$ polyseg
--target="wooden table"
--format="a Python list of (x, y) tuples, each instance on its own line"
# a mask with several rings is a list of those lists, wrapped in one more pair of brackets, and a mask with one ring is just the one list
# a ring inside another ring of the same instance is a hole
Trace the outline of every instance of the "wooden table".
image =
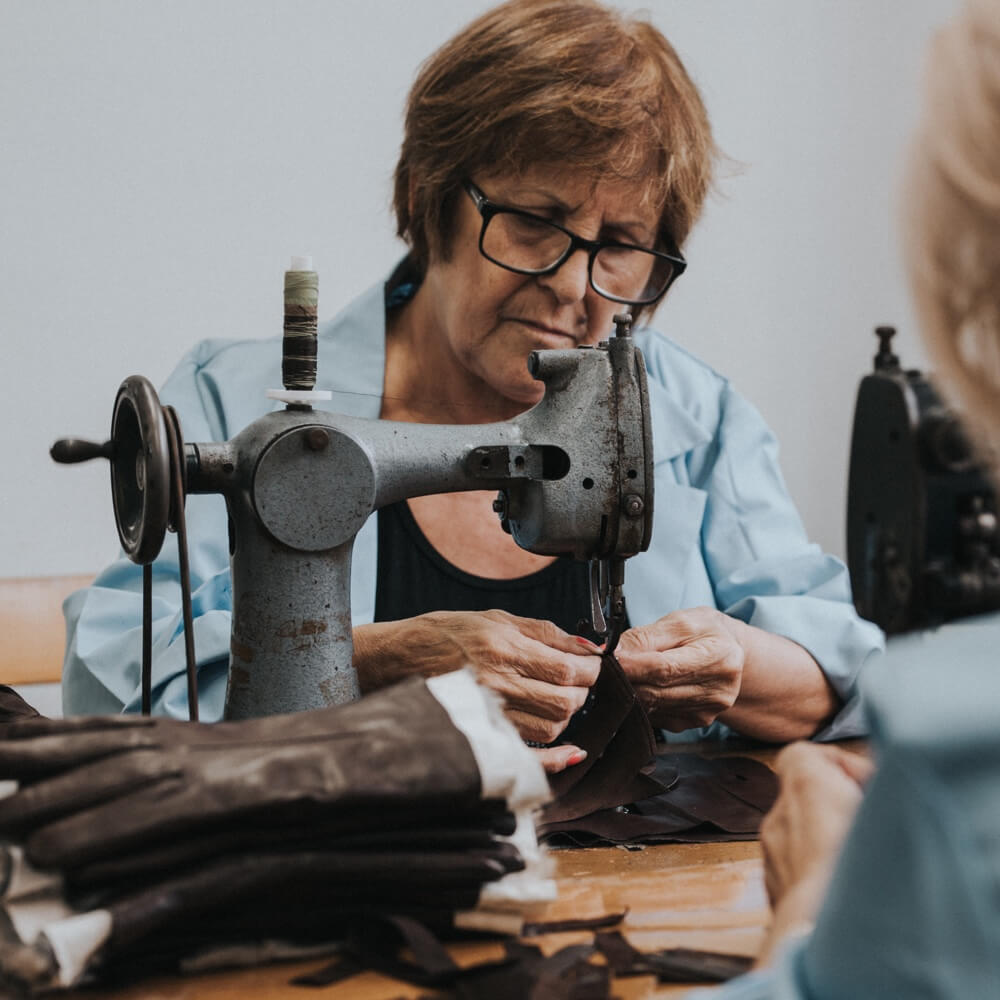
[[(538, 913), (539, 921), (592, 916), (627, 911), (621, 929), (632, 945), (643, 951), (672, 947), (687, 947), (754, 956), (761, 945), (769, 914), (763, 883), (759, 842), (651, 846), (638, 851), (615, 848), (563, 849), (553, 852), (560, 897)], [(277, 963), (265, 967), (143, 981), (122, 989), (77, 991), (79, 995), (102, 1000), (245, 1000), (252, 997), (273, 1000), (415, 1000), (435, 992), (368, 971), (330, 987), (317, 989), (290, 985), (293, 976), (322, 967), (329, 960), (322, 959)], [(682, 997), (692, 986), (658, 985), (653, 977), (616, 979), (612, 993), (623, 1000)], [(460, 964), (474, 964), (503, 955), (500, 941), (459, 943), (448, 948)], [(530, 938), (547, 954), (591, 939), (589, 932), (570, 932)]]
[[(552, 851), (559, 897), (532, 916), (539, 922), (626, 912), (619, 928), (639, 951), (684, 947), (753, 956), (760, 950), (769, 917), (758, 841), (656, 845), (633, 851), (622, 848), (560, 849)], [(81, 995), (102, 1000), (242, 1000), (261, 997), (270, 1000), (410, 1000), (435, 993), (370, 971), (329, 987), (318, 989), (290, 985), (292, 977), (324, 966), (326, 959), (271, 964), (267, 967), (149, 980), (124, 989), (81, 991)], [(659, 985), (652, 976), (616, 979), (612, 993), (623, 1000), (654, 1000), (684, 996), (694, 985)], [(463, 942), (448, 947), (459, 964), (473, 964), (502, 956), (502, 942)], [(591, 941), (590, 932), (571, 932), (529, 938), (547, 954), (569, 945)], [(767, 764), (776, 755), (777, 749), (738, 750)], [(738, 752), (727, 745), (727, 753)]]

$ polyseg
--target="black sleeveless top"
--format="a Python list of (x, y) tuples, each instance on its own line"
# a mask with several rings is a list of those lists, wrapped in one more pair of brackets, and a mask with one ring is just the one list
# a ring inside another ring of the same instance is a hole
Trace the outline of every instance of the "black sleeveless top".
[(564, 557), (534, 573), (514, 579), (488, 579), (467, 573), (445, 560), (433, 547), (418, 526), (406, 502), (402, 501), (378, 511), (378, 540), (375, 621), (394, 621), (433, 611), (483, 611), (497, 609), (523, 617), (549, 620), (570, 634), (576, 634), (579, 620), (589, 615), (589, 564)]

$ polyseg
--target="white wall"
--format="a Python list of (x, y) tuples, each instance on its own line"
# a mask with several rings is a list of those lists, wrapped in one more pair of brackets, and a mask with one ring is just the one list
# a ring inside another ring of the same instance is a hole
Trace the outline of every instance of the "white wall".
[[(117, 385), (126, 374), (142, 373), (159, 385), (188, 346), (206, 336), (264, 337), (281, 331), (281, 274), (290, 253), (312, 253), (321, 275), (321, 311), (327, 316), (385, 273), (399, 252), (388, 208), (404, 97), (418, 62), (486, 4), (480, 0), (370, 0), (363, 4), (333, 0), (88, 0), (0, 0), (0, 334), (3, 350), (0, 576), (87, 572), (102, 567), (117, 551), (105, 462), (70, 468), (53, 465), (46, 454), (53, 439), (69, 434), (104, 439)], [(661, 328), (729, 375), (759, 405), (781, 438), (786, 476), (812, 536), (842, 554), (847, 445), (857, 380), (870, 364), (876, 323), (897, 322), (904, 362), (922, 364), (903, 283), (895, 234), (895, 189), (902, 148), (917, 111), (919, 70), (929, 33), (958, 6), (954, 0), (655, 0), (644, 6), (675, 44), (704, 93), (722, 147), (744, 166), (724, 181), (687, 250), (691, 266), (657, 317)]]

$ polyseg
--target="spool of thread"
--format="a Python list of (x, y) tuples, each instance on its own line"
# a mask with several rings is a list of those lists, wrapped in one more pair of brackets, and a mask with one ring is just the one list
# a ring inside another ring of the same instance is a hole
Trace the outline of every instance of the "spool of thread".
[(282, 371), (283, 384), (286, 390), (309, 391), (314, 389), (316, 377), (318, 295), (318, 275), (312, 268), (312, 257), (292, 257), (290, 269), (284, 273), (284, 325)]

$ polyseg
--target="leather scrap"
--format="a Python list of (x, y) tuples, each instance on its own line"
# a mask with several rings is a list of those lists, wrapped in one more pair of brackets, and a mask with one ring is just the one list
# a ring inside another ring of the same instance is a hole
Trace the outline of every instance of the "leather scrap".
[[(293, 985), (320, 987), (341, 981), (358, 972), (373, 970), (416, 985), (442, 990), (444, 1000), (509, 1000), (513, 997), (529, 1000), (610, 1000), (610, 968), (589, 962), (596, 949), (591, 945), (572, 945), (546, 957), (537, 946), (514, 940), (505, 941), (505, 957), (465, 967), (458, 966), (431, 932), (414, 921), (389, 917), (379, 928), (352, 936), (338, 960), (314, 972), (299, 976), (292, 980)], [(400, 958), (397, 951), (404, 946), (413, 954), (413, 961)]]
[(12, 722), (42, 718), (39, 712), (25, 701), (14, 689), (7, 685), (0, 685), (0, 738), (3, 734), (3, 726)]
[(570, 721), (561, 742), (570, 742), (587, 751), (588, 757), (579, 764), (550, 777), (550, 787), (555, 798), (562, 798), (575, 786), (580, 784), (604, 753), (615, 735), (622, 726), (637, 699), (631, 684), (614, 656), (602, 656), (600, 671), (585, 705)]
[(580, 764), (567, 769), (549, 780), (554, 799), (542, 809), (542, 824), (558, 823), (587, 815), (598, 809), (620, 805), (661, 792), (669, 785), (671, 779), (666, 770), (657, 778), (642, 771), (655, 756), (656, 744), (654, 734), (645, 711), (615, 656), (605, 655), (602, 659), (601, 671), (595, 685), (593, 702), (586, 714), (573, 728), (572, 741), (587, 752), (587, 758)]
[[(659, 982), (705, 983), (723, 982), (748, 971), (753, 960), (744, 956), (680, 948), (641, 953), (618, 931), (596, 933), (593, 944), (572, 945), (546, 957), (538, 947), (522, 940), (505, 941), (505, 957), (460, 968), (431, 930), (408, 918), (382, 916), (375, 923), (367, 923), (353, 934), (334, 963), (291, 980), (295, 986), (325, 987), (370, 969), (419, 986), (443, 990), (447, 1000), (509, 1000), (514, 997), (530, 1000), (610, 1000), (612, 977), (655, 976)], [(567, 921), (542, 925), (544, 934), (566, 929), (583, 929), (584, 924), (594, 927), (623, 919), (621, 913), (586, 921)], [(599, 952), (607, 964), (597, 966), (591, 960)], [(412, 960), (398, 957), (404, 947), (413, 955)]]
[(599, 809), (584, 816), (553, 822), (546, 817), (539, 828), (539, 836), (554, 845), (588, 846), (748, 840), (757, 838), (761, 821), (777, 796), (779, 779), (767, 766), (744, 756), (704, 758), (696, 754), (664, 752), (656, 758), (653, 776), (672, 780), (669, 788), (652, 796), (621, 806)]
[(594, 943), (596, 948), (607, 960), (616, 977), (655, 975), (659, 982), (697, 983), (726, 981), (749, 971), (754, 960), (745, 956), (681, 948), (674, 948), (645, 953), (638, 951), (618, 932), (596, 933)]
[(585, 761), (550, 778), (554, 799), (543, 808), (538, 828), (539, 836), (553, 845), (587, 846), (756, 839), (761, 820), (777, 797), (778, 778), (764, 765), (745, 757), (703, 757), (693, 753), (659, 752), (649, 720), (625, 672), (613, 655), (605, 655), (588, 703), (572, 721), (565, 738), (588, 752)]
[(560, 932), (602, 929), (620, 924), (627, 915), (623, 912), (604, 915), (592, 918), (573, 918), (550, 921), (525, 923), (522, 928), (521, 937), (531, 937)]

